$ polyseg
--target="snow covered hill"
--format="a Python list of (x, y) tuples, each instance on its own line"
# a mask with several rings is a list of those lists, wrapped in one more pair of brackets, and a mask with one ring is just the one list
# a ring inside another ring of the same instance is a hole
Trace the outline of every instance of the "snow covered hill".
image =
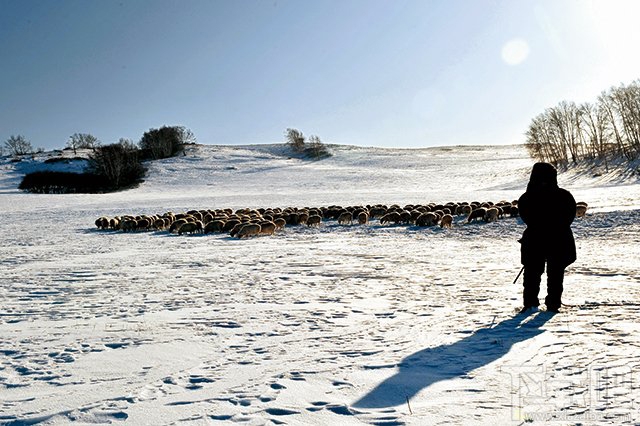
[(405, 150), (331, 145), (332, 157), (318, 161), (290, 158), (281, 145), (223, 146), (190, 146), (183, 156), (150, 163), (146, 182), (132, 190), (109, 194), (35, 195), (16, 190), (22, 174), (40, 165), (45, 157), (16, 164), (5, 158), (0, 169), (0, 423), (27, 424), (120, 422), (135, 424), (488, 424), (521, 424), (528, 419), (538, 424), (638, 424), (640, 331), (637, 320), (640, 310), (640, 182), (576, 172), (560, 174), (560, 184), (590, 206), (587, 216), (574, 222), (579, 260), (567, 270), (563, 313), (553, 316), (543, 312), (527, 317), (513, 316), (520, 303), (521, 284), (511, 284), (520, 267), (517, 241), (525, 225), (512, 217), (488, 224), (468, 223), (457, 217), (452, 229), (370, 225), (340, 226), (328, 220), (320, 228), (288, 227), (275, 235), (238, 240), (222, 234), (180, 236), (162, 232), (127, 233), (97, 230), (92, 222), (99, 216), (222, 208), (309, 206), (513, 200), (524, 191), (532, 162), (522, 146), (465, 146)]

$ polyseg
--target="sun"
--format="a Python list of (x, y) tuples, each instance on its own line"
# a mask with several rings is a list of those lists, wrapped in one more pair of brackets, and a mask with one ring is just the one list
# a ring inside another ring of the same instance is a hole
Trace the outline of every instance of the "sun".
[(520, 38), (515, 38), (510, 40), (503, 45), (501, 53), (503, 61), (507, 64), (514, 66), (520, 64), (526, 60), (529, 54), (530, 50), (528, 43), (524, 40)]

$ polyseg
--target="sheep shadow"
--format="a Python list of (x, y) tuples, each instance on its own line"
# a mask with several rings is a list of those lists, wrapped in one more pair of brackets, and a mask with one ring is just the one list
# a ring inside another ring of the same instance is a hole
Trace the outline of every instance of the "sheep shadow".
[(544, 332), (541, 328), (554, 314), (547, 312), (540, 312), (534, 316), (517, 315), (494, 326), (479, 329), (463, 339), (451, 344), (421, 350), (403, 359), (397, 366), (398, 370), (395, 375), (386, 379), (352, 405), (358, 408), (386, 408), (404, 404), (422, 390), (440, 381), (466, 376), (472, 371), (499, 359), (507, 353), (515, 343), (530, 339)]

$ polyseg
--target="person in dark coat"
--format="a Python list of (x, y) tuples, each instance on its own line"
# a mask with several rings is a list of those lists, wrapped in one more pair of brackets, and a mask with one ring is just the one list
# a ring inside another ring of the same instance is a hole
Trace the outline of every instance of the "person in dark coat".
[(527, 226), (520, 241), (521, 245), (521, 262), (524, 268), (523, 312), (539, 306), (538, 294), (540, 289), (541, 278), (546, 266), (547, 278), (547, 294), (545, 302), (548, 311), (558, 312), (562, 302), (564, 272), (567, 266), (576, 261), (576, 250), (574, 237), (570, 227), (576, 215), (576, 201), (570, 192), (557, 186), (557, 171), (553, 165), (546, 163), (537, 163), (533, 166), (526, 192), (518, 200), (519, 215)]

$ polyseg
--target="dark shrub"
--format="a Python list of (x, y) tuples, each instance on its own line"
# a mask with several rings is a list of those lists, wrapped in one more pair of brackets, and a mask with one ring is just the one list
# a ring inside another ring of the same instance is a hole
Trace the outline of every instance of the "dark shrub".
[(39, 172), (34, 172), (26, 175), (20, 184), (19, 189), (35, 193), (91, 193), (104, 192), (108, 185), (104, 177), (91, 173), (81, 173), (43, 171)]
[(110, 189), (115, 190), (120, 189), (134, 185), (140, 182), (144, 176), (145, 170), (141, 162), (139, 150), (132, 146), (119, 143), (97, 147), (89, 158), (90, 169), (97, 175), (104, 177)]
[(195, 143), (195, 137), (191, 131), (182, 126), (165, 126), (159, 129), (151, 129), (145, 133), (139, 143), (142, 153), (143, 159), (158, 159), (172, 157), (179, 153), (183, 148), (185, 144)]

